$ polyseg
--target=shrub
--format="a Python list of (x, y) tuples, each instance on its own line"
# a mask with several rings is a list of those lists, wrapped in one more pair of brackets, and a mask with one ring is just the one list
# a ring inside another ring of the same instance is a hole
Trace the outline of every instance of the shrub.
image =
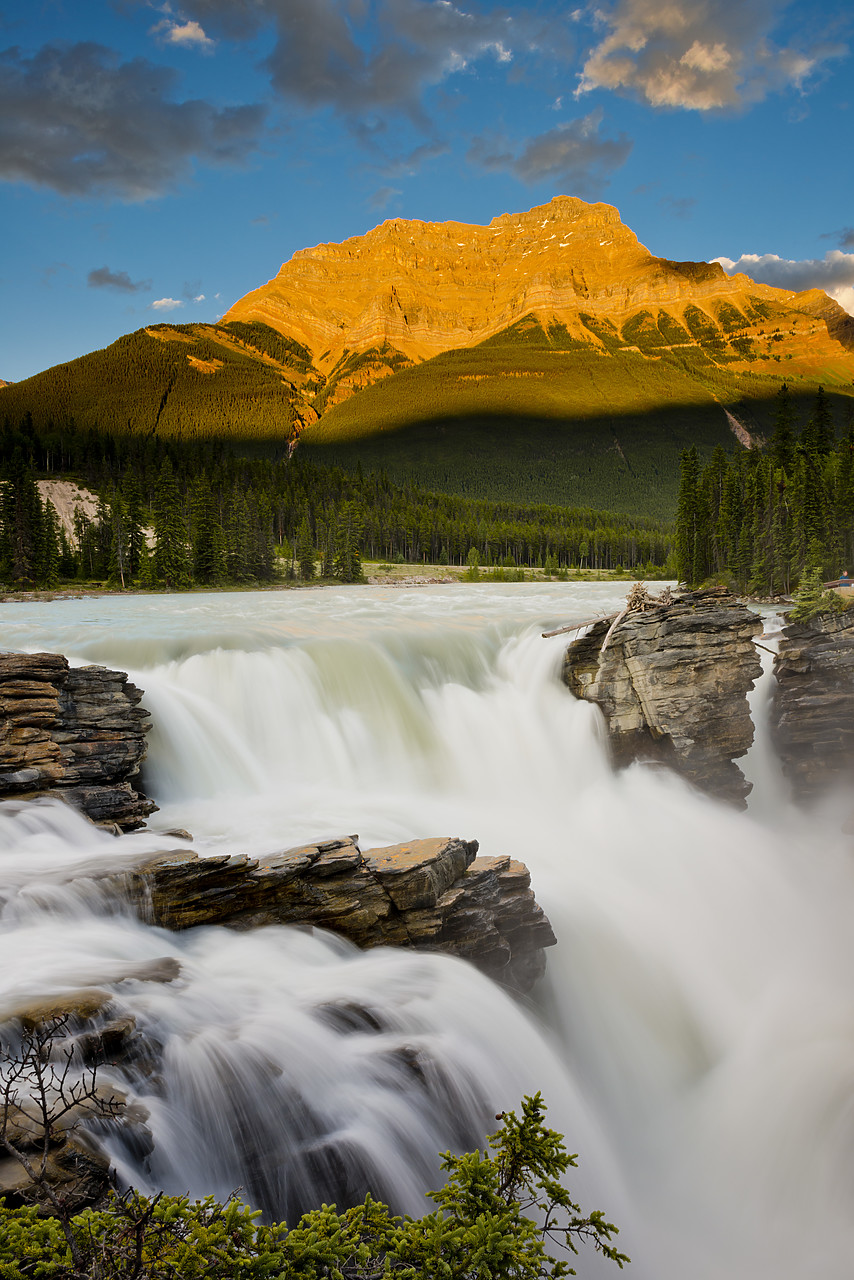
[(621, 1267), (630, 1260), (612, 1243), (618, 1229), (597, 1211), (584, 1215), (561, 1181), (577, 1159), (566, 1152), (561, 1135), (543, 1125), (544, 1104), (539, 1094), (523, 1099), (520, 1118), (512, 1111), (497, 1117), (502, 1123), (486, 1151), (443, 1155), (443, 1167), (449, 1175), (444, 1188), (429, 1195), (438, 1208), (421, 1219), (399, 1218), (372, 1198), (341, 1213), (327, 1204), (306, 1214), (290, 1230), (284, 1223), (260, 1224), (256, 1213), (234, 1199), (223, 1205), (210, 1198), (192, 1203), (187, 1197), (113, 1195), (104, 1209), (85, 1211), (69, 1220), (75, 1243), (76, 1265), (60, 1223), (30, 1207), (10, 1211), (0, 1200), (0, 1274), (4, 1280), (81, 1280), (85, 1277), (121, 1277), (126, 1280), (270, 1280), (274, 1277), (303, 1277), (307, 1280), (377, 1280), (392, 1276), (413, 1280), (426, 1276), (457, 1280), (535, 1280), (576, 1274), (568, 1262), (585, 1243)]

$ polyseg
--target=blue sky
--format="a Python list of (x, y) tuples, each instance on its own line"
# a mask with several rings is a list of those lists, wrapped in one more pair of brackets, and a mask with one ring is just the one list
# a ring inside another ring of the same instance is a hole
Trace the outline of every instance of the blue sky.
[(674, 259), (713, 259), (785, 288), (824, 287), (854, 315), (854, 14), (850, 0), (610, 0), (588, 5), (538, 0), (216, 0), (0, 0), (0, 214), (2, 218), (0, 378), (16, 381), (156, 320), (214, 320), (241, 295), (265, 281), (299, 248), (363, 233), (388, 217), (485, 222), (565, 194), (612, 203), (651, 252)]

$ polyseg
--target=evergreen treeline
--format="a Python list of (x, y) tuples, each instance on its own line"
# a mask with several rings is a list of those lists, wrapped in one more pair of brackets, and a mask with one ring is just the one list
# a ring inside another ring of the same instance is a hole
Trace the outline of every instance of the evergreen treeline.
[(838, 441), (831, 407), (821, 387), (805, 422), (800, 422), (788, 388), (784, 383), (777, 397), (773, 434), (763, 451), (742, 448), (730, 457), (720, 448), (702, 469), (695, 448), (683, 452), (676, 526), (676, 566), (679, 579), (694, 586), (711, 577), (728, 578), (740, 591), (758, 594), (789, 594), (808, 570), (834, 577), (854, 563), (854, 430)]
[[(473, 552), (481, 565), (539, 566), (553, 573), (574, 565), (596, 569), (627, 568), (651, 574), (666, 562), (672, 550), (672, 530), (666, 523), (591, 510), (492, 502), (425, 492), (411, 483), (394, 485), (385, 474), (353, 474), (300, 458), (239, 457), (224, 443), (165, 441), (156, 435), (117, 437), (92, 431), (63, 435), (40, 432), (27, 416), (16, 428), (7, 423), (0, 437), (0, 581), (15, 588), (50, 587), (66, 579), (108, 580), (118, 585), (160, 586), (174, 590), (195, 584), (264, 583), (283, 575), (308, 580), (317, 574), (347, 582), (360, 580), (362, 558), (414, 563), (469, 564)], [(73, 540), (58, 528), (52, 505), (39, 497), (37, 476), (69, 477), (100, 495), (94, 520), (78, 511)]]

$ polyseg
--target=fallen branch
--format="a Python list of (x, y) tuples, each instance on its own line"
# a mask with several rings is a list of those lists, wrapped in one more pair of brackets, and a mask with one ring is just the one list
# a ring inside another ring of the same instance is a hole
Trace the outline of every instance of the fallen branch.
[(605, 650), (614, 631), (629, 613), (642, 612), (661, 607), (666, 607), (674, 602), (669, 588), (665, 587), (660, 596), (655, 596), (648, 592), (644, 583), (640, 582), (633, 584), (628, 594), (625, 607), (619, 613), (605, 615), (577, 624), (567, 625), (542, 634), (542, 638), (549, 638), (558, 635), (576, 631), (606, 621), (611, 624), (600, 649), (600, 654)]
[(626, 616), (632, 611), (631, 605), (627, 604), (623, 610), (615, 616), (604, 638), (599, 651), (601, 657), (607, 647), (613, 633)]
[(608, 621), (615, 615), (611, 614), (602, 616), (576, 624), (566, 625), (548, 632), (542, 633), (542, 638), (550, 638), (562, 634), (579, 630), (602, 621)]

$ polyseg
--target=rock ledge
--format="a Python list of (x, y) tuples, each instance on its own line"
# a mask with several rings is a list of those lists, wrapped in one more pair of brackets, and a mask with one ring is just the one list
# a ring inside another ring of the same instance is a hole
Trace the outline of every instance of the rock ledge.
[(724, 589), (681, 593), (671, 603), (629, 613), (615, 630), (604, 653), (599, 652), (610, 624), (601, 620), (567, 648), (563, 679), (575, 696), (596, 703), (604, 713), (615, 765), (622, 767), (640, 759), (665, 763), (701, 789), (744, 807), (751, 787), (734, 761), (746, 753), (754, 737), (746, 695), (762, 671), (752, 638), (762, 630), (762, 621)]
[(127, 781), (137, 773), (146, 752), (145, 735), (149, 713), (138, 705), (143, 694), (122, 673), (97, 666), (71, 668), (64, 656), (50, 653), (0, 653), (0, 798), (59, 796), (88, 815), (94, 822), (123, 830), (138, 828), (157, 807)]
[(247, 929), (273, 924), (316, 926), (336, 932), (363, 948), (385, 945), (444, 952), (465, 958), (505, 986), (520, 992), (528, 991), (545, 970), (544, 948), (556, 943), (551, 926), (534, 898), (526, 866), (507, 857), (477, 857), (477, 842), (451, 838), (423, 839), (362, 853), (355, 837), (343, 837), (284, 851), (259, 862), (244, 855), (201, 858), (191, 851), (179, 850), (157, 855), (127, 871), (111, 875), (109, 891), (122, 894), (144, 920), (173, 931), (200, 925), (224, 925)]

